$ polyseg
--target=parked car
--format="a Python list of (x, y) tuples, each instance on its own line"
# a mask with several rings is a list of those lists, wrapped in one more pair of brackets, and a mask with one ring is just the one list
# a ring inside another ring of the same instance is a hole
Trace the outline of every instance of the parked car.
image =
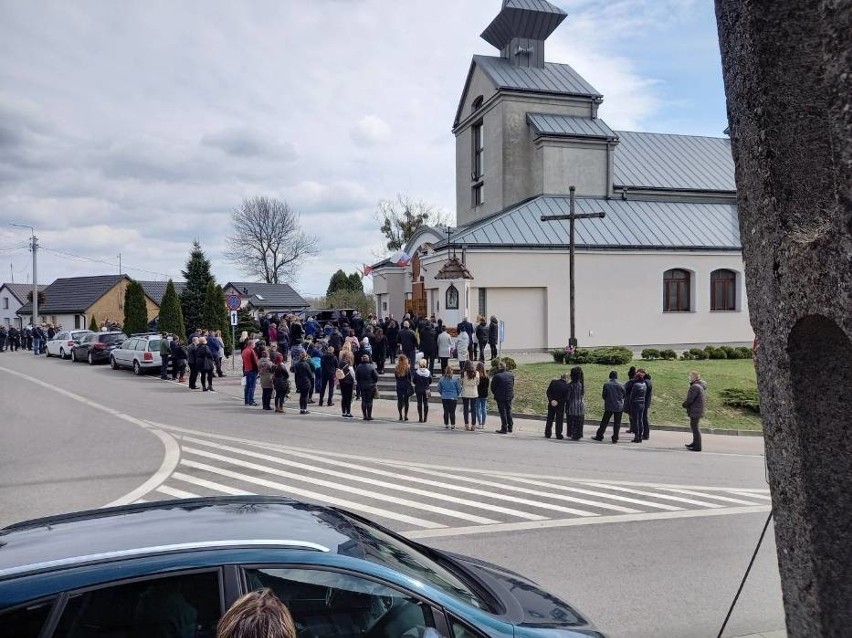
[(320, 325), (324, 327), (326, 324), (330, 324), (334, 326), (338, 326), (340, 317), (345, 315), (350, 321), (355, 311), (354, 309), (331, 309), (329, 310), (321, 310), (313, 315)]
[(152, 369), (160, 369), (162, 361), (159, 349), (161, 338), (159, 334), (145, 334), (143, 335), (132, 335), (117, 347), (113, 349), (109, 356), (110, 366), (115, 370), (123, 368), (132, 369), (135, 375), (141, 375)]
[(13, 525), (0, 531), (0, 626), (5, 635), (21, 638), (80, 636), (214, 636), (218, 618), (242, 593), (268, 586), (289, 607), (300, 637), (350, 636), (397, 638), (401, 636), (439, 636), (461, 638), (546, 636), (550, 638), (602, 636), (574, 608), (522, 576), (492, 564), (424, 546), (338, 508), (303, 503), (282, 497), (240, 496), (154, 502), (55, 516)]
[(91, 365), (98, 363), (105, 363), (109, 361), (111, 352), (122, 343), (127, 338), (123, 332), (115, 331), (113, 332), (106, 332), (92, 333), (85, 336), (73, 350), (71, 356), (74, 362), (86, 361)]
[(87, 335), (94, 334), (88, 330), (72, 330), (70, 331), (62, 331), (55, 334), (53, 338), (47, 341), (46, 346), (46, 357), (57, 356), (63, 359), (70, 358), (73, 350), (80, 341)]

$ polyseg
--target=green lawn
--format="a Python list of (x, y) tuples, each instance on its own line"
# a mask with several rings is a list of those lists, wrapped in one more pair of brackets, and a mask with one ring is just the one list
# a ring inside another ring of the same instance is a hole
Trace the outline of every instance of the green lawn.
[[(701, 422), (702, 427), (727, 429), (762, 430), (760, 415), (725, 406), (719, 396), (719, 391), (728, 388), (754, 388), (757, 384), (752, 360), (704, 360), (700, 361), (634, 361), (631, 365), (644, 368), (651, 374), (654, 386), (651, 410), (649, 417), (651, 424), (668, 424), (688, 426), (688, 419), (681, 405), (688, 389), (690, 370), (697, 369), (707, 384), (707, 415)], [(514, 411), (520, 414), (546, 414), (546, 401), (545, 392), (549, 381), (570, 370), (570, 366), (553, 363), (521, 365), (516, 371)], [(582, 366), (586, 384), (586, 419), (600, 419), (603, 411), (601, 389), (611, 370), (617, 370), (621, 383), (626, 382), (628, 366), (609, 366), (591, 364)]]

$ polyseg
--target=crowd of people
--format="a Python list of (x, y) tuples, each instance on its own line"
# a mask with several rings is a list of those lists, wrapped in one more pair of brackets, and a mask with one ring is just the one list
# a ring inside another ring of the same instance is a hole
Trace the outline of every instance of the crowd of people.
[(45, 324), (29, 325), (19, 329), (13, 325), (8, 327), (0, 325), (0, 352), (11, 351), (31, 351), (36, 355), (45, 355), (47, 341), (51, 339), (62, 330), (62, 325)]
[(176, 334), (162, 333), (158, 350), (161, 357), (161, 379), (184, 383), (188, 371), (188, 389), (197, 390), (199, 382), (202, 391), (215, 392), (213, 385), (214, 375), (220, 378), (226, 376), (221, 367), (225, 354), (225, 346), (221, 331), (197, 328), (184, 339)]

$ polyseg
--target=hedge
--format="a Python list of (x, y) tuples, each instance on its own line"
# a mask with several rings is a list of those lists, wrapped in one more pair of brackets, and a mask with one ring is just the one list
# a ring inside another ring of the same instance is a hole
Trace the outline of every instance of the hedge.
[(714, 346), (708, 345), (702, 349), (696, 348), (692, 348), (682, 353), (681, 360), (697, 360), (712, 359), (716, 360), (731, 359), (753, 359), (753, 350), (746, 347)]
[(759, 414), (760, 412), (759, 394), (756, 388), (727, 388), (720, 391), (720, 395), (725, 405), (746, 410)]

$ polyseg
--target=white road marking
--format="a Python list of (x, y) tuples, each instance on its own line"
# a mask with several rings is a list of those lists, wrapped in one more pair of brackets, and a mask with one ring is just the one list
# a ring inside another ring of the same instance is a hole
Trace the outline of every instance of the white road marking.
[(753, 490), (739, 489), (731, 489), (730, 492), (751, 498), (755, 498), (763, 500), (771, 500), (772, 498), (770, 494), (766, 493), (761, 493)]
[(379, 508), (311, 491), (293, 487), (288, 485), (239, 473), (205, 464), (183, 459), (181, 465), (242, 481), (266, 487), (312, 500), (374, 515), (428, 529), (437, 529), (447, 527), (445, 525)]
[(132, 491), (101, 507), (112, 507), (133, 503), (163, 483), (174, 470), (180, 457), (180, 449), (177, 443), (171, 435), (153, 427), (144, 421), (81, 396), (31, 376), (0, 366), (0, 371), (13, 375), (68, 398), (72, 400), (130, 423), (154, 434), (163, 444), (165, 450), (163, 462), (158, 470), (144, 483)]
[[(512, 476), (510, 477), (502, 477), (510, 480), (527, 484), (536, 485), (552, 490), (573, 492), (605, 498), (622, 502), (626, 502), (661, 510), (670, 511), (677, 511), (684, 508), (675, 506), (651, 502), (643, 500), (627, 497), (571, 486), (561, 485), (530, 479)], [(634, 509), (633, 511), (628, 513), (637, 512)]]
[(733, 498), (726, 496), (710, 494), (693, 490), (687, 490), (676, 488), (663, 488), (664, 491), (679, 494), (683, 494), (689, 496), (693, 496), (738, 504), (741, 505), (755, 505), (754, 501), (749, 501)]
[(666, 494), (662, 494), (637, 490), (630, 487), (621, 487), (613, 485), (607, 485), (590, 482), (583, 482), (583, 484), (595, 487), (630, 493), (636, 495), (691, 504), (711, 508), (718, 508), (725, 507), (720, 504), (674, 496)]
[(687, 510), (676, 512), (659, 512), (604, 516), (592, 518), (577, 518), (541, 521), (537, 522), (522, 522), (508, 523), (486, 526), (474, 526), (442, 529), (438, 530), (412, 530), (401, 533), (405, 536), (412, 539), (418, 539), (494, 533), (516, 532), (585, 525), (609, 524), (635, 522), (680, 519), (713, 516), (735, 515), (768, 512), (771, 508), (767, 506), (758, 505), (750, 507), (715, 509)]
[(482, 524), (483, 521), (498, 522), (489, 519), (442, 507), (401, 498), (358, 488), (345, 484), (312, 477), (308, 479), (305, 476), (271, 467), (242, 460), (195, 448), (184, 447), (184, 452), (205, 458), (222, 462), (231, 465), (301, 482), (306, 482), (340, 492), (359, 495), (374, 500), (384, 501), (405, 507), (427, 511), (433, 513), (478, 523)]
[[(477, 502), (436, 493), (410, 487), (358, 476), (353, 474), (334, 471), (273, 456), (229, 446), (208, 442), (192, 437), (184, 437), (184, 441), (190, 441), (197, 444), (268, 461), (307, 471), (320, 473), (351, 481), (356, 481), (383, 488), (414, 494), (435, 500), (440, 500), (479, 509), (493, 510), (490, 506)], [(466, 514), (460, 518), (482, 524), (494, 524), (500, 521), (470, 514)], [(314, 480), (303, 476), (302, 480), (309, 482)], [(295, 476), (287, 473), (288, 477)]]
[(154, 491), (176, 498), (197, 498), (200, 496), (193, 493), (178, 489), (170, 487), (166, 485), (161, 485)]
[(220, 493), (237, 496), (250, 495), (254, 495), (254, 493), (238, 489), (219, 483), (211, 481), (179, 472), (174, 472), (171, 478), (215, 491)]

